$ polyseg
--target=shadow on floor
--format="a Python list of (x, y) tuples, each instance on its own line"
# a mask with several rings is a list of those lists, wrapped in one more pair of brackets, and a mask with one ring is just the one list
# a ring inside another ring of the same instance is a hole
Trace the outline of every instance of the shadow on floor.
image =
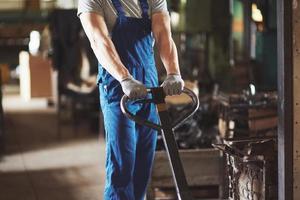
[(102, 200), (102, 186), (100, 173), (97, 177), (94, 173), (95, 167), (89, 166), (85, 166), (83, 167), (63, 168), (48, 170), (44, 170), (16, 172), (0, 173), (0, 187), (2, 192), (0, 192), (0, 199), (7, 200), (17, 200), (21, 199), (36, 200)]
[(5, 122), (6, 132), (4, 140), (5, 145), (6, 149), (5, 154), (12, 154), (17, 148), (13, 147), (18, 146), (24, 151), (29, 151), (41, 149), (51, 148), (65, 144), (83, 141), (93, 139), (103, 139), (103, 134), (99, 134), (91, 130), (87, 123), (81, 123), (78, 127), (75, 135), (74, 129), (71, 125), (67, 123), (61, 126), (61, 137), (58, 138), (56, 112), (18, 112), (16, 113), (5, 113)]
[(87, 126), (83, 125), (79, 127), (78, 135), (74, 135), (70, 126), (66, 125), (63, 130), (62, 138), (58, 139), (56, 130), (56, 112), (34, 112), (10, 112), (5, 114), (5, 125), (6, 129), (5, 142), (5, 150), (0, 161), (0, 199), (7, 200), (101, 200), (103, 195), (104, 169), (104, 149), (105, 147), (103, 139), (89, 130)]

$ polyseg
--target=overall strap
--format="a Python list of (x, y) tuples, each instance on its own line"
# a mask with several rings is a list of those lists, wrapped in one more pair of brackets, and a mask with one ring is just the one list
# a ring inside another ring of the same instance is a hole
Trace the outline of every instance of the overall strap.
[(124, 11), (121, 3), (120, 0), (112, 0), (112, 2), (117, 12), (118, 16), (125, 16), (125, 12)]
[(148, 9), (149, 11), (149, 5), (147, 0), (140, 0), (140, 3), (142, 11), (142, 17), (145, 18), (149, 18)]

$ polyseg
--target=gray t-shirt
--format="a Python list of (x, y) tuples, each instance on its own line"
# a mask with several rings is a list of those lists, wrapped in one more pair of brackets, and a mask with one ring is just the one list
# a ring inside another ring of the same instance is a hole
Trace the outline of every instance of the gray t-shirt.
[[(88, 12), (94, 12), (99, 14), (103, 16), (107, 25), (109, 32), (111, 32), (115, 23), (117, 17), (117, 13), (113, 5), (111, 0), (79, 0), (78, 5), (78, 17), (81, 13)], [(125, 15), (130, 17), (134, 17), (141, 18), (141, 12), (142, 14), (141, 7), (139, 1), (140, 0), (120, 0), (121, 3), (125, 12)], [(149, 12), (150, 18), (153, 13), (160, 12), (168, 12), (167, 8), (167, 4), (166, 0), (148, 0), (149, 6)]]

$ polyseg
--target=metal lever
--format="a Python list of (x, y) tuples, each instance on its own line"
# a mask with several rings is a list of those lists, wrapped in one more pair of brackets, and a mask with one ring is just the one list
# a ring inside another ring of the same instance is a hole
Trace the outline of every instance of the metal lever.
[[(144, 125), (159, 131), (163, 128), (162, 127), (160, 124), (157, 124), (142, 118), (138, 116), (133, 114), (127, 109), (126, 104), (126, 103), (131, 100), (125, 95), (124, 95), (121, 100), (120, 104), (122, 112), (130, 119), (138, 123), (139, 124)], [(172, 123), (172, 128), (175, 129), (182, 124), (185, 120), (196, 112), (199, 107), (199, 100), (198, 98), (193, 91), (187, 88), (184, 88), (182, 92), (188, 95), (192, 100), (192, 107), (182, 115), (178, 119), (173, 122)], [(155, 103), (155, 99), (147, 99), (146, 102), (150, 102)], [(152, 93), (152, 89), (153, 90), (158, 88), (149, 88), (151, 89), (147, 89), (148, 93)], [(143, 100), (140, 101), (143, 102)]]
[(154, 103), (156, 106), (161, 124), (156, 124), (152, 122), (148, 121), (130, 113), (126, 107), (126, 102), (129, 101), (129, 98), (125, 96), (121, 99), (121, 109), (124, 114), (129, 118), (133, 120), (142, 125), (161, 131), (161, 132), (166, 150), (172, 172), (174, 181), (176, 188), (177, 196), (179, 200), (194, 200), (189, 191), (188, 185), (185, 174), (180, 157), (177, 145), (174, 134), (173, 129), (181, 123), (191, 115), (197, 110), (199, 106), (199, 102), (197, 97), (190, 89), (184, 88), (183, 92), (192, 98), (193, 104), (192, 108), (186, 114), (182, 115), (179, 119), (172, 123), (168, 114), (165, 99), (166, 95), (165, 95), (162, 87), (148, 89), (148, 92), (152, 94), (152, 99), (141, 100), (137, 102), (143, 103), (143, 101)]

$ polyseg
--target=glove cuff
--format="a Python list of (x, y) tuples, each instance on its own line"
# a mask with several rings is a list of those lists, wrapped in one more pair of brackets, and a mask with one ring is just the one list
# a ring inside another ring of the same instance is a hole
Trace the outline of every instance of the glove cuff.
[(173, 77), (171, 76), (176, 77), (180, 77), (181, 79), (181, 74), (180, 73), (176, 74), (178, 73), (171, 73), (166, 75), (168, 76), (166, 77), (171, 77), (169, 76)]
[(129, 75), (121, 79), (120, 82), (121, 83), (128, 80), (132, 80), (133, 79), (132, 75), (129, 74)]

